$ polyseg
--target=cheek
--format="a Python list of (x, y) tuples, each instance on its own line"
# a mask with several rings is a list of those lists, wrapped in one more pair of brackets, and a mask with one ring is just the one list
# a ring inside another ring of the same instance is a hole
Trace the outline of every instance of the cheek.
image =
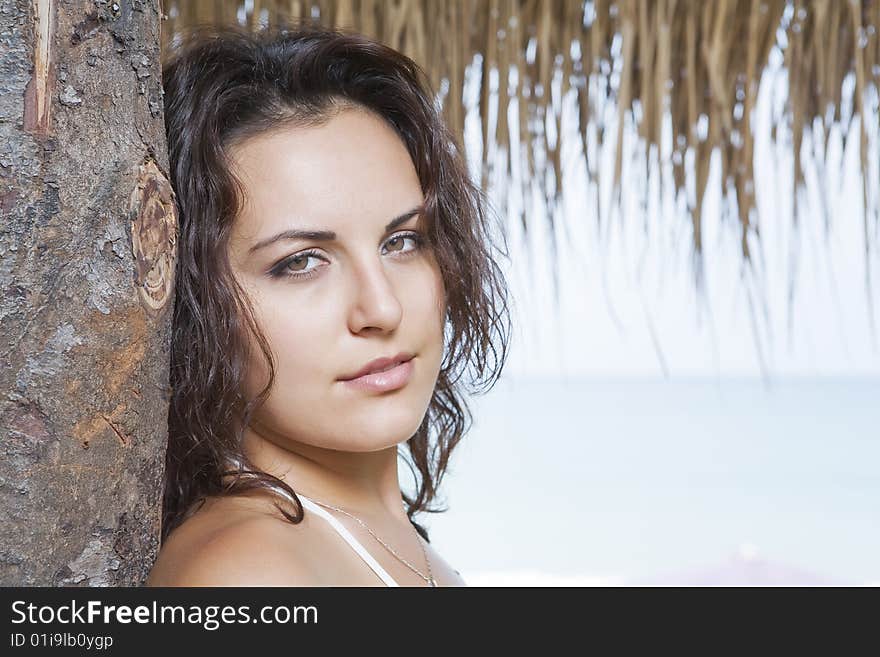
[(419, 350), (424, 362), (436, 365), (439, 360), (438, 354), (442, 351), (443, 333), (446, 314), (446, 295), (443, 281), (438, 267), (427, 262), (424, 267), (420, 268), (417, 275), (410, 275), (400, 286), (400, 298), (403, 308), (403, 319), (400, 327), (401, 341)]
[[(445, 321), (447, 309), (447, 302), (445, 286), (439, 265), (435, 259), (431, 257), (428, 267), (425, 278), (420, 284), (420, 288), (419, 295), (428, 303), (427, 307), (423, 309), (423, 314), (431, 317), (431, 320), (441, 332)], [(425, 289), (431, 290), (431, 294), (424, 294)]]
[[(286, 436), (291, 439), (309, 443), (324, 441), (330, 432), (327, 419), (336, 417), (335, 409), (328, 406), (333, 397), (328, 394), (334, 384), (335, 373), (330, 355), (334, 353), (332, 341), (336, 334), (329, 331), (327, 321), (321, 322), (319, 310), (314, 308), (304, 315), (288, 305), (278, 303), (276, 309), (266, 312), (257, 312), (257, 319), (274, 357), (275, 377), (268, 398), (253, 416), (252, 423), (264, 430)], [(264, 358), (257, 352), (251, 355), (249, 370), (245, 377), (251, 399), (262, 390), (269, 381), (269, 370)]]
[[(327, 363), (327, 354), (332, 353), (332, 334), (329, 319), (322, 319), (320, 309), (313, 308), (306, 312), (301, 312), (287, 304), (279, 303), (266, 310), (257, 311), (257, 320), (269, 345), (275, 361), (275, 385), (289, 389), (293, 387), (308, 389), (308, 383), (322, 380), (332, 375)], [(264, 358), (251, 357), (251, 365), (260, 381), (268, 382), (268, 368)]]

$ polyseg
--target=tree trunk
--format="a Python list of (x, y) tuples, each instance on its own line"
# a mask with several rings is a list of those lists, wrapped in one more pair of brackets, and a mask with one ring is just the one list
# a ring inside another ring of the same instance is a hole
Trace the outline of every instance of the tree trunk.
[(139, 585), (145, 579), (158, 549), (168, 398), (168, 352), (177, 225), (173, 194), (168, 181), (162, 103), (159, 0), (0, 0), (0, 323), (0, 585)]

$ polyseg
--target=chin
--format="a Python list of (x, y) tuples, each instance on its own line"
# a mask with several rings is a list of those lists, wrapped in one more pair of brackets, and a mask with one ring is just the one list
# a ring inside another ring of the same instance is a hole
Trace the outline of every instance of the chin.
[(344, 445), (338, 448), (350, 451), (368, 452), (382, 450), (402, 443), (409, 439), (418, 430), (424, 416), (415, 417), (410, 408), (404, 417), (391, 417), (380, 414), (365, 414), (359, 418), (353, 418), (343, 424), (349, 428), (343, 431), (343, 439)]

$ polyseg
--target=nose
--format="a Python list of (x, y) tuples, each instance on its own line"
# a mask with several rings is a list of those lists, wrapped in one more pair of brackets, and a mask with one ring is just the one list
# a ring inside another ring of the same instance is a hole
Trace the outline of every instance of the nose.
[(350, 306), (349, 315), (349, 328), (355, 334), (371, 330), (382, 332), (387, 332), (397, 328), (402, 318), (402, 307), (393, 283), (380, 259), (374, 258), (368, 262), (355, 266), (353, 273), (353, 301)]

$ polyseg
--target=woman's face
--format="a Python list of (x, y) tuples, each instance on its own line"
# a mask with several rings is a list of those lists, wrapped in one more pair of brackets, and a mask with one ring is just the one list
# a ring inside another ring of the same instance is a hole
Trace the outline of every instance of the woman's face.
[[(246, 204), (234, 226), (228, 253), (236, 278), (249, 294), (259, 324), (276, 359), (276, 377), (269, 397), (250, 423), (255, 432), (283, 447), (292, 440), (318, 447), (348, 451), (377, 451), (406, 440), (418, 430), (429, 404), (442, 360), (446, 297), (439, 268), (430, 248), (417, 237), (426, 235), (426, 220), (421, 211), (424, 198), (414, 165), (402, 140), (390, 126), (365, 110), (346, 108), (321, 126), (286, 129), (254, 138), (230, 150), (236, 171), (246, 188)], [(360, 371), (368, 362), (403, 352), (414, 354), (407, 383), (393, 390), (370, 390), (339, 380)], [(245, 392), (250, 399), (268, 383), (268, 369), (253, 337)], [(325, 239), (315, 235), (273, 239), (285, 231), (318, 231), (334, 234)]]

